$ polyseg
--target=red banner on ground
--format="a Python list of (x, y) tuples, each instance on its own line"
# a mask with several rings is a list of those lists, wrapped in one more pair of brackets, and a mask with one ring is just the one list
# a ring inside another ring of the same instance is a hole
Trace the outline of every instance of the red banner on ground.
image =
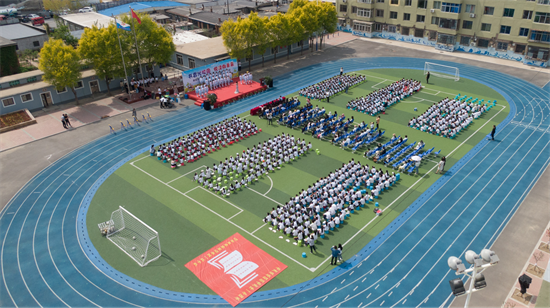
[(237, 305), (264, 285), (288, 267), (247, 240), (238, 233), (235, 234), (202, 254), (185, 265), (190, 270), (204, 283), (233, 306)]

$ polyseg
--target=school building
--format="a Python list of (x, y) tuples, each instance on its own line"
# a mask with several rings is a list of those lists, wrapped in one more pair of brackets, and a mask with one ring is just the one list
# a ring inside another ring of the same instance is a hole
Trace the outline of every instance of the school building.
[(527, 65), (547, 67), (549, 63), (550, 23), (550, 0), (517, 0), (513, 1), (493, 0), (449, 0), (445, 1), (425, 0), (336, 0), (336, 7), (338, 14), (338, 29), (359, 36), (389, 39), (431, 46), (437, 49), (450, 52), (463, 52), (479, 54), (522, 62)]

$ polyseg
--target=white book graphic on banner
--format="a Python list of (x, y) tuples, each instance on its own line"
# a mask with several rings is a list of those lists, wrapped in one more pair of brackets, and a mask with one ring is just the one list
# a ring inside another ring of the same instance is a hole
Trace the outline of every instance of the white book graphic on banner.
[(223, 269), (225, 274), (231, 275), (231, 279), (235, 282), (240, 289), (258, 276), (254, 271), (259, 267), (256, 263), (249, 261), (243, 261), (242, 254), (238, 251), (234, 251), (228, 254), (227, 251), (222, 251), (219, 255), (212, 259), (207, 262), (219, 269)]

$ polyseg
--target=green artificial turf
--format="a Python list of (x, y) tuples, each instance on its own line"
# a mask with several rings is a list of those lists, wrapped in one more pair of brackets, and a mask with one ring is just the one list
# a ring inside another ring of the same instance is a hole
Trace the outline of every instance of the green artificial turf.
[[(192, 293), (215, 294), (185, 267), (186, 263), (236, 232), (289, 267), (261, 289), (266, 290), (290, 286), (313, 278), (334, 268), (327, 260), (331, 245), (348, 242), (344, 248), (343, 258), (351, 258), (389, 224), (441, 176), (428, 171), (433, 168), (439, 158), (433, 157), (423, 161), (418, 175), (402, 174), (399, 182), (375, 200), (385, 212), (374, 220), (373, 203), (351, 215), (341, 227), (317, 242), (318, 253), (311, 255), (308, 247), (297, 247), (279, 232), (273, 232), (261, 220), (271, 208), (284, 203), (304, 189), (351, 159), (372, 166), (373, 162), (362, 157), (364, 151), (354, 153), (300, 132), (277, 124), (267, 125), (267, 121), (256, 117), (248, 117), (261, 128), (263, 132), (174, 170), (146, 152), (125, 164), (106, 180), (92, 200), (87, 217), (87, 223), (90, 239), (104, 260), (114, 268), (134, 278), (167, 290)], [(493, 124), (498, 124), (508, 115), (509, 105), (496, 91), (464, 78), (457, 82), (431, 77), (432, 82), (419, 92), (387, 109), (381, 116), (380, 127), (387, 132), (379, 142), (387, 142), (393, 133), (408, 137), (408, 143), (422, 140), (426, 143), (425, 150), (435, 147), (435, 151), (441, 150), (440, 156), (447, 156), (447, 170), (490, 132)], [(288, 133), (312, 143), (314, 149), (319, 149), (320, 155), (312, 151), (292, 162), (243, 190), (224, 198), (198, 186), (192, 179), (194, 173), (226, 158), (283, 132)], [(408, 120), (422, 113), (435, 102), (447, 97), (453, 97), (458, 93), (487, 100), (498, 99), (498, 104), (453, 139), (439, 137), (407, 127)], [(159, 232), (163, 255), (160, 259), (142, 268), (98, 232), (96, 225), (109, 219), (110, 215), (120, 204)], [(404, 77), (424, 81), (422, 71), (412, 70), (385, 69), (360, 71), (367, 76), (367, 82), (331, 99), (329, 103), (312, 100), (313, 104), (325, 107), (329, 111), (355, 118), (355, 123), (376, 121), (374, 117), (346, 109), (347, 102), (353, 98), (365, 95)], [(486, 122), (485, 127), (475, 135), (471, 135)], [(376, 168), (392, 169), (375, 163)], [(301, 258), (302, 252), (307, 252), (308, 258)], [(504, 107), (498, 115), (488, 122)]]

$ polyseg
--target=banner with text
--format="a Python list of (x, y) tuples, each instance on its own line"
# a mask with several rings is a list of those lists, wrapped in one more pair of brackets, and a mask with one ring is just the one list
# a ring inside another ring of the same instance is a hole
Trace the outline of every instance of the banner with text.
[(211, 73), (220, 71), (228, 69), (231, 71), (233, 78), (238, 77), (238, 65), (237, 60), (233, 59), (230, 59), (199, 67), (189, 70), (182, 72), (183, 82), (184, 87), (186, 92), (193, 91), (195, 86), (199, 83), (199, 78), (202, 74), (203, 77)]
[(215, 292), (229, 302), (232, 306), (236, 306), (288, 267), (247, 240), (238, 233), (235, 234), (202, 254), (185, 265), (190, 270), (203, 282)]

